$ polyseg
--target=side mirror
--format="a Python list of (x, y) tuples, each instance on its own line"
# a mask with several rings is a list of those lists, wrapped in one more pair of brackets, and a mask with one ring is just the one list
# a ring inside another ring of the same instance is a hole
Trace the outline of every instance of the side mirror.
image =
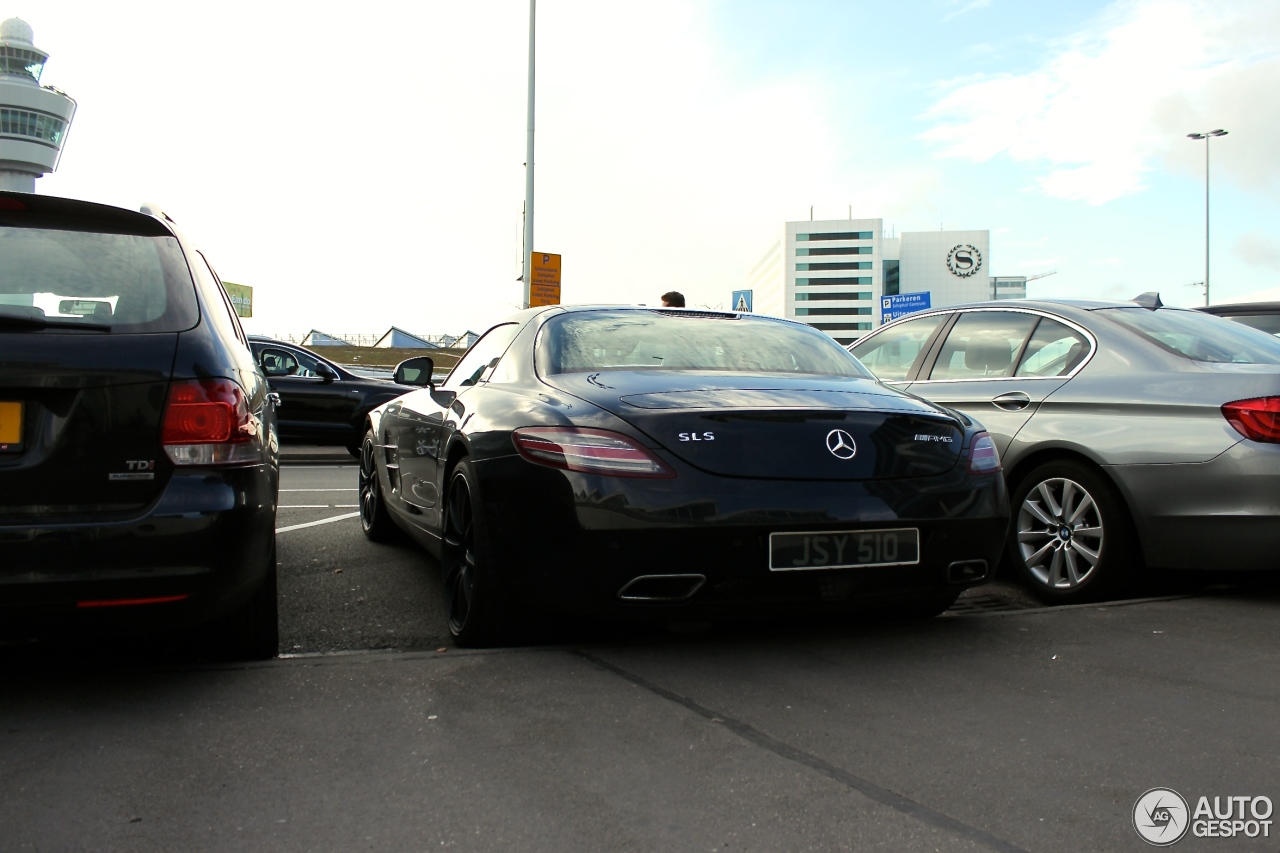
[(397, 365), (394, 372), (394, 381), (398, 384), (420, 387), (433, 387), (432, 379), (434, 368), (434, 361), (428, 356), (418, 356), (406, 360)]
[(321, 378), (324, 383), (330, 383), (339, 378), (337, 372), (330, 366), (323, 362), (319, 362), (316, 368), (316, 372)]
[(270, 377), (277, 376), (287, 376), (296, 371), (296, 363), (289, 354), (277, 349), (264, 349), (259, 356), (259, 362), (266, 376)]

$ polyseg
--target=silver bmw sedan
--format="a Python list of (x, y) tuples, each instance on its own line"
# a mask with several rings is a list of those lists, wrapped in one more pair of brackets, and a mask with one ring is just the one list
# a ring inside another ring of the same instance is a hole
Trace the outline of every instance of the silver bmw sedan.
[(1164, 307), (1155, 293), (1127, 303), (1048, 300), (986, 302), (912, 314), (861, 339), (848, 347), (881, 381), (972, 416), (986, 427), (996, 442), (1009, 481), (1013, 518), (1006, 552), (1016, 572), (1045, 600), (1063, 603), (1093, 600), (1131, 590), (1142, 569), (1280, 569), (1280, 338), (1203, 312)]

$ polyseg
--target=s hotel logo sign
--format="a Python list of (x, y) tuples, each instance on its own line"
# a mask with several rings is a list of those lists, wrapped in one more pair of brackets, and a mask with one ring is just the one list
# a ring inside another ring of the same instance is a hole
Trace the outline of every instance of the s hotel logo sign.
[(980, 270), (982, 263), (982, 255), (976, 247), (970, 244), (960, 244), (952, 248), (948, 254), (946, 263), (948, 268), (953, 275), (963, 278), (976, 274)]

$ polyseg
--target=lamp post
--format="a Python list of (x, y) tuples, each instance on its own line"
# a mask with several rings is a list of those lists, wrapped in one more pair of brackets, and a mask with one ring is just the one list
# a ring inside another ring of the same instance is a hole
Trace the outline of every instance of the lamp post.
[(529, 28), (527, 118), (526, 181), (525, 192), (522, 274), (523, 293), (522, 307), (529, 308), (531, 295), (530, 260), (534, 247), (534, 121), (535, 95), (535, 16), (536, 0), (529, 0)]
[(1209, 141), (1213, 137), (1227, 136), (1227, 132), (1221, 128), (1201, 133), (1191, 133), (1187, 135), (1191, 140), (1205, 140), (1205, 273), (1204, 278), (1205, 306), (1210, 305), (1210, 216), (1209, 197), (1210, 175)]

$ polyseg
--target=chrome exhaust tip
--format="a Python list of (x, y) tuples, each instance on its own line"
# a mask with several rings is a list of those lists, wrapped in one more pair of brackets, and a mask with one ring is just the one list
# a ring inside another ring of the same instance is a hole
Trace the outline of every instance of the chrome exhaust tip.
[(988, 566), (987, 561), (978, 559), (953, 562), (947, 567), (947, 581), (952, 584), (971, 583), (985, 579), (988, 575)]
[(691, 598), (706, 582), (705, 576), (700, 574), (667, 574), (663, 575), (645, 575), (634, 578), (623, 586), (616, 595), (620, 600), (638, 602), (678, 602)]

